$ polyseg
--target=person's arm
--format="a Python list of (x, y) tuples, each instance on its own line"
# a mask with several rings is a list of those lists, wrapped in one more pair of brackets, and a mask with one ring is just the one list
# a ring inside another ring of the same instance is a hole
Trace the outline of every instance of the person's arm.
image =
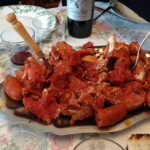
[(124, 4), (128, 7), (134, 11), (140, 16), (148, 21), (150, 21), (150, 1), (148, 0), (119, 0), (120, 2)]

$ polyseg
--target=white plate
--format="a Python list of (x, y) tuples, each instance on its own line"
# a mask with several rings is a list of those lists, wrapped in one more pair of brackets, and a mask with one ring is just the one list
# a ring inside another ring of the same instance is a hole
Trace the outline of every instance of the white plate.
[[(0, 7), (0, 35), (2, 31), (7, 28), (11, 28), (11, 26), (6, 20), (6, 16), (10, 13), (15, 13), (19, 21), (20, 21), (24, 24), (22, 25), (28, 26), (34, 29), (33, 24), (32, 26), (32, 22), (33, 18), (34, 18), (40, 15), (47, 15), (45, 16), (49, 15), (49, 20), (46, 22), (39, 20), (39, 22), (41, 25), (42, 26), (47, 26), (44, 24), (48, 24), (48, 28), (51, 29), (53, 29), (55, 27), (56, 23), (56, 19), (54, 15), (49, 11), (46, 9), (40, 7), (28, 5), (10, 5), (12, 6), (8, 6)], [(0, 40), (0, 49), (4, 48), (3, 47), (1, 39)]]
[(6, 123), (13, 123), (20, 122), (27, 123), (33, 127), (43, 132), (49, 132), (53, 133), (57, 135), (65, 135), (83, 133), (107, 133), (120, 131), (128, 128), (148, 118), (149, 118), (150, 110), (149, 112), (147, 111), (144, 112), (142, 111), (133, 115), (116, 124), (115, 125), (104, 128), (99, 128), (95, 125), (88, 125), (76, 126), (60, 128), (55, 127), (53, 124), (49, 125), (44, 125), (40, 123), (21, 117), (14, 115), (13, 110), (9, 109), (5, 106), (5, 103), (6, 99), (2, 89), (1, 88), (0, 97), (0, 107), (1, 105), (0, 114), (0, 119)]

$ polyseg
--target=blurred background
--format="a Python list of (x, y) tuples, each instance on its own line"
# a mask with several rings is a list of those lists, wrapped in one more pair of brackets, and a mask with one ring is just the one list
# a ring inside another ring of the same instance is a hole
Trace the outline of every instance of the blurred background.
[[(49, 8), (58, 7), (58, 6), (60, 2), (61, 1), (62, 1), (62, 6), (66, 6), (66, 0), (11, 0), (12, 1), (8, 0), (3, 1), (5, 0), (1, 1), (0, 2), (0, 6), (8, 5), (19, 4), (19, 3), (22, 4), (34, 5), (46, 8)], [(126, 5), (127, 6), (138, 14), (142, 17), (146, 19), (146, 20), (150, 20), (150, 9), (149, 11), (150, 1), (148, 0), (117, 0), (119, 1)], [(109, 0), (94, 0), (96, 1), (109, 2)]]
[[(4, 0), (6, 1), (0, 1), (0, 6), (8, 5), (19, 4), (19, 3), (24, 4), (33, 5), (40, 6), (45, 8), (49, 8), (56, 7), (59, 5), (60, 1), (61, 1), (63, 6), (66, 6), (66, 2), (67, 0), (10, 0), (12, 1), (8, 0)], [(110, 0), (94, 0), (96, 1), (100, 1), (107, 2)]]
[[(33, 5), (40, 6), (46, 8), (50, 8), (57, 7), (59, 4), (60, 0), (10, 0), (12, 1), (8, 0), (4, 0), (6, 1), (0, 1), (0, 6), (9, 5), (20, 4), (18, 3), (22, 4)], [(65, 0), (64, 3), (63, 1), (64, 5), (66, 5)]]

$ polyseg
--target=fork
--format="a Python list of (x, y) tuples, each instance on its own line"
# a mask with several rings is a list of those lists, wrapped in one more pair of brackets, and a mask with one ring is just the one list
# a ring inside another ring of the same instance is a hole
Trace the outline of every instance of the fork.
[(136, 60), (134, 66), (132, 68), (133, 71), (136, 66), (138, 62), (141, 48), (143, 45), (146, 39), (147, 39), (150, 34), (150, 31), (145, 37), (141, 43), (138, 50)]

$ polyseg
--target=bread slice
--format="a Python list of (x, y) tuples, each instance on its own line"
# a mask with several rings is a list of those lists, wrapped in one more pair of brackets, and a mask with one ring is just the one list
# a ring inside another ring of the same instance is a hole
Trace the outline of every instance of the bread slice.
[(128, 140), (128, 150), (150, 150), (150, 134), (133, 134)]

